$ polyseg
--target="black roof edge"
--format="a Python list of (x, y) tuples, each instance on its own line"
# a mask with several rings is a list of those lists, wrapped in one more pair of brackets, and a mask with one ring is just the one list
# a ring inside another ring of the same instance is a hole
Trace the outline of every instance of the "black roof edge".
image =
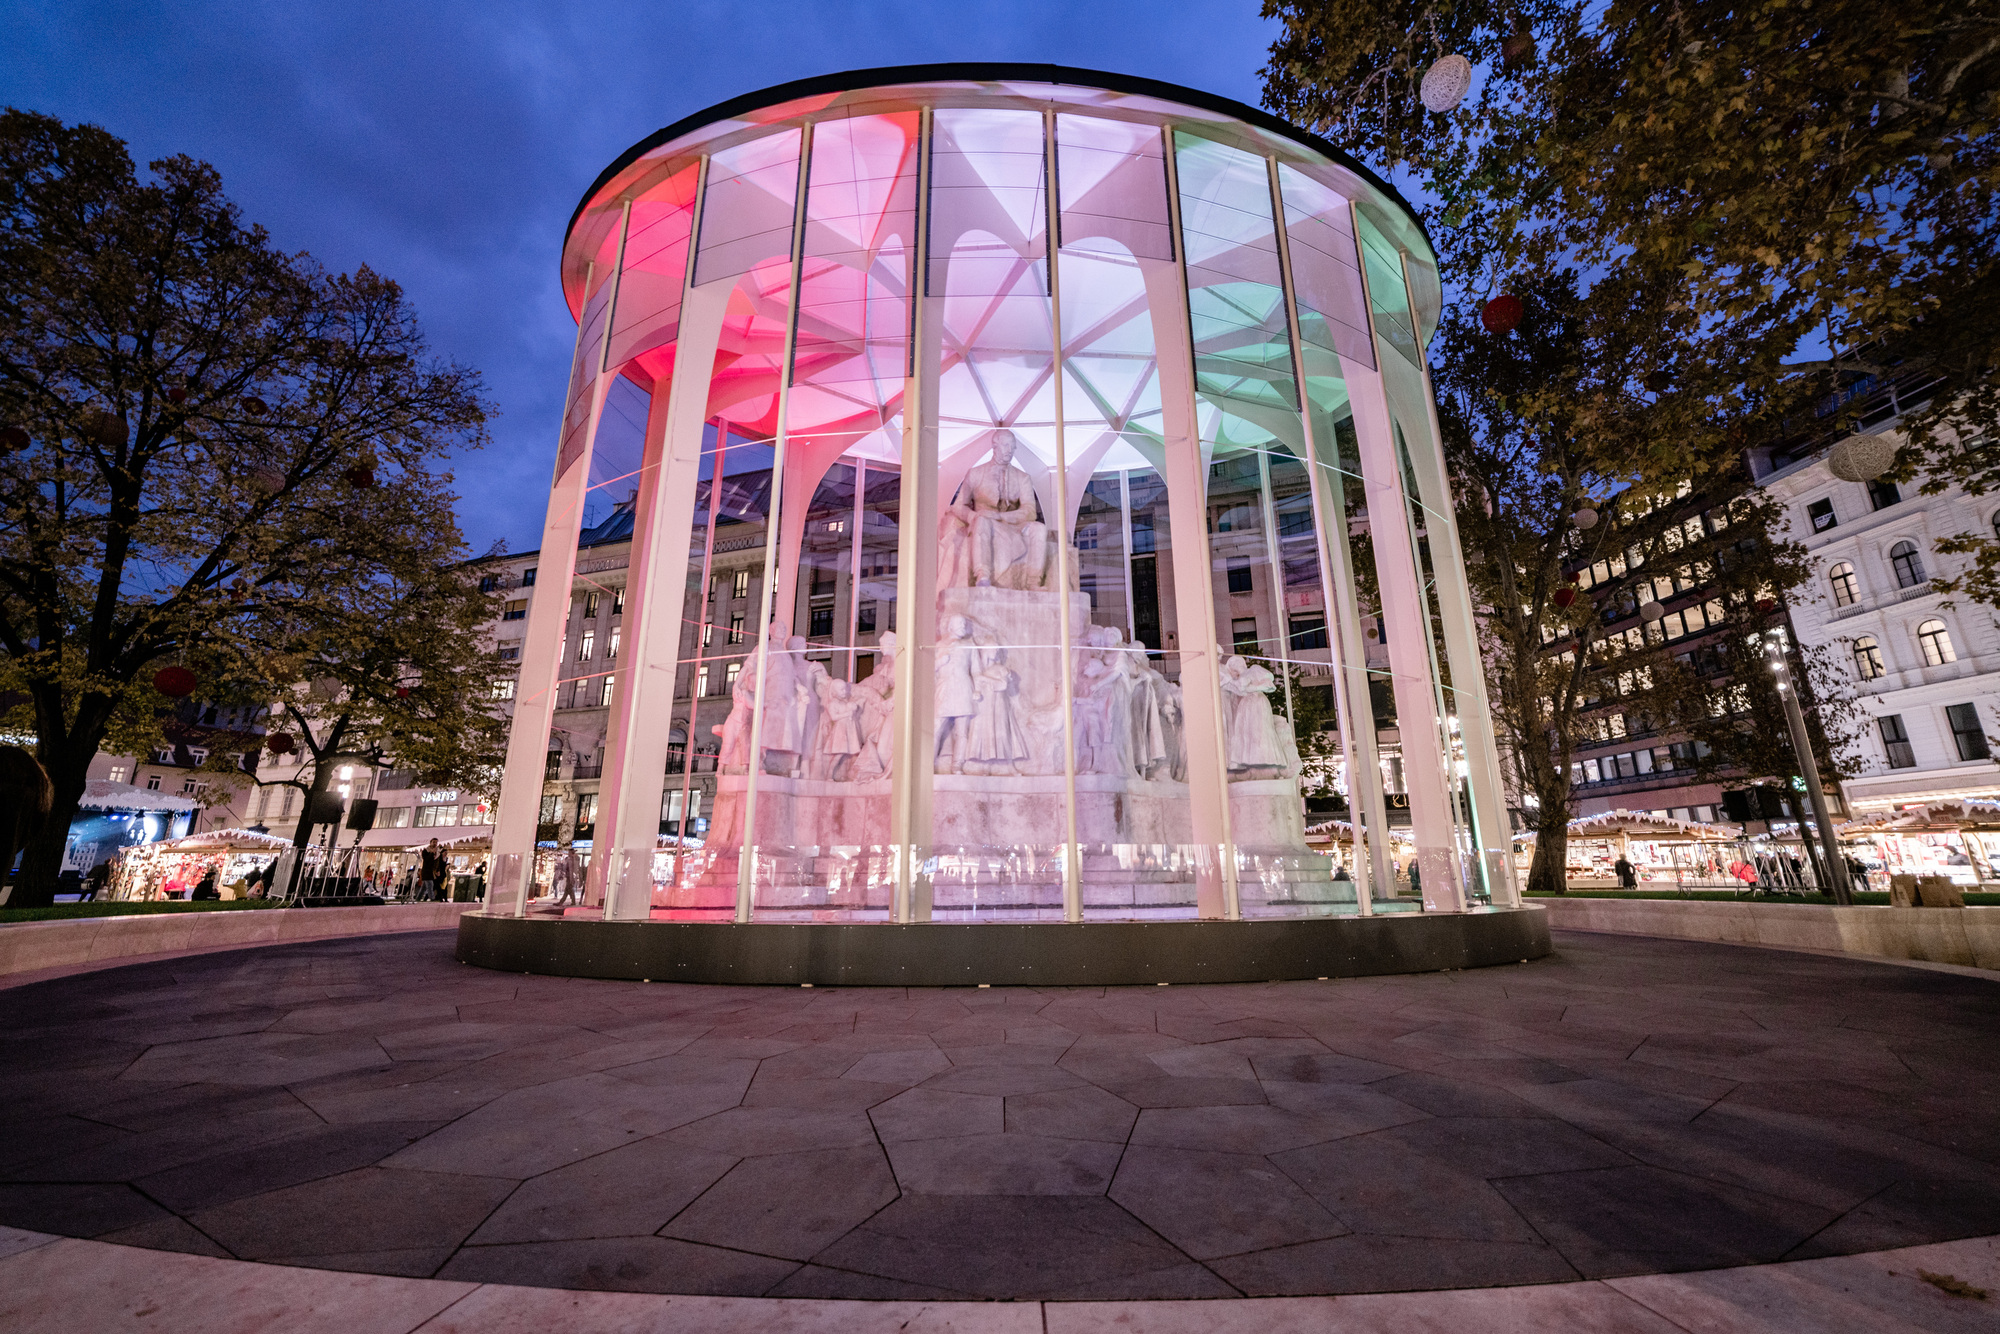
[(625, 151), (593, 181), (577, 205), (565, 229), (563, 251), (588, 202), (624, 169), (653, 149), (705, 125), (785, 101), (876, 86), (943, 81), (994, 82), (1041, 82), (1098, 88), (1173, 101), (1223, 114), (1294, 141), (1352, 170), (1401, 207), (1435, 251), (1436, 247), (1416, 209), (1391, 185), (1347, 151), (1264, 110), (1225, 97), (1150, 78), (1060, 65), (1025, 62), (943, 62), (850, 70), (792, 81), (730, 98), (663, 127)]

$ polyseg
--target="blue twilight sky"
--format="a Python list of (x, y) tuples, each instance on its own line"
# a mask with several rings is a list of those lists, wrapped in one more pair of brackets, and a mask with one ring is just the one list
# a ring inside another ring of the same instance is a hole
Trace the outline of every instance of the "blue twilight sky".
[(492, 448), (457, 467), (462, 521), (475, 550), (502, 538), (516, 551), (537, 545), (574, 329), (555, 282), (561, 230), (584, 189), (618, 153), (659, 127), (725, 98), (785, 81), (849, 68), (948, 60), (1042, 60), (1159, 78), (1258, 104), (1261, 66), (1279, 25), (1258, 17), (1259, 0), (998, 0), (717, 0), (702, 4), (557, 4), (518, 0), (404, 2), (299, 0), (286, 4), (7, 0), (0, 7), (0, 102), (101, 125), (128, 141), (138, 162), (182, 151), (214, 163), (248, 219), (265, 225), (282, 248), (307, 251), (338, 270), (365, 262), (405, 284), (439, 353), (481, 369), (499, 410)]

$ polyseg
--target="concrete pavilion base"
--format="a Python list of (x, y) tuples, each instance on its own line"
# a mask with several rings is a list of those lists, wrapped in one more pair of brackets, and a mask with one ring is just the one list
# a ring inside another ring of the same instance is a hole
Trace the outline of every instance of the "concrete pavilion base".
[(968, 986), (975, 985), (1083, 986), (1253, 982), (1425, 972), (1517, 963), (1551, 953), (1548, 917), (1537, 907), (1446, 915), (1398, 914), (1382, 916), (1240, 921), (925, 924), (629, 922), (556, 920), (468, 914), (458, 922), (457, 957), (464, 963), (513, 972), (608, 979), (782, 985)]

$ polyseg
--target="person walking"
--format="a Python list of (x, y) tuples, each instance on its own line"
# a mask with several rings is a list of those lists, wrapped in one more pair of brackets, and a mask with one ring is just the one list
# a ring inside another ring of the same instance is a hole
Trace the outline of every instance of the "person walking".
[(1625, 855), (1621, 854), (1614, 863), (1614, 870), (1620, 889), (1635, 889), (1637, 884), (1635, 868)]
[(434, 836), (422, 852), (420, 859), (418, 901), (434, 901), (440, 897), (446, 868), (446, 857), (437, 840)]

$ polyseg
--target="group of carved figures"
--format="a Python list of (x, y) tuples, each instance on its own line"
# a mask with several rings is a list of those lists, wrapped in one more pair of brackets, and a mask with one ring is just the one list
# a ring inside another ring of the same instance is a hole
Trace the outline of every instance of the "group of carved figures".
[[(748, 773), (753, 743), (761, 750), (763, 772), (786, 777), (838, 782), (875, 780), (889, 773), (896, 636), (881, 635), (881, 668), (858, 684), (839, 680), (804, 655), (808, 643), (773, 627), (761, 686), (752, 655), (733, 687), (733, 707), (726, 721), (712, 730), (720, 737), (719, 765), (724, 773)], [(1152, 667), (1145, 646), (1127, 643), (1116, 628), (1093, 626), (1071, 648), (1072, 728), (1075, 772), (1148, 781), (1186, 781), (1182, 688)], [(1025, 717), (1021, 676), (993, 630), (961, 612), (943, 615), (935, 655), (935, 772), (1001, 776), (1061, 772), (1061, 743), (1044, 718)], [(970, 469), (940, 521), (939, 589), (996, 588), (1047, 595), (1055, 616), (1064, 614), (1055, 568), (1055, 540), (1039, 518), (1033, 481), (1013, 460), (1017, 442), (1011, 430), (994, 432), (991, 460)], [(1270, 707), (1273, 673), (1236, 655), (1223, 663), (1221, 686), (1228, 769), (1233, 778), (1275, 777), (1298, 771), (1295, 744)], [(1049, 697), (1048, 681), (1035, 681), (1038, 696)]]
[[(760, 690), (752, 657), (733, 687), (733, 706), (725, 722), (712, 729), (720, 738), (719, 764), (724, 773), (747, 773), (754, 731), (768, 775), (825, 781), (866, 782), (890, 773), (892, 699), (895, 686), (895, 636), (885, 632), (879, 649), (882, 667), (856, 684), (832, 677), (821, 663), (805, 658), (806, 640), (795, 635), (765, 656), (768, 686)], [(1152, 667), (1144, 645), (1128, 644), (1116, 627), (1091, 627), (1072, 651), (1072, 725), (1076, 773), (1150, 781), (1186, 781), (1182, 688)], [(934, 763), (936, 773), (1008, 776), (1046, 772), (1020, 697), (1020, 679), (991, 630), (964, 614), (947, 616), (936, 650)], [(1274, 777), (1296, 772), (1296, 750), (1269, 701), (1276, 683), (1271, 671), (1237, 656), (1225, 660), (1221, 682), (1228, 769), (1233, 778)]]

